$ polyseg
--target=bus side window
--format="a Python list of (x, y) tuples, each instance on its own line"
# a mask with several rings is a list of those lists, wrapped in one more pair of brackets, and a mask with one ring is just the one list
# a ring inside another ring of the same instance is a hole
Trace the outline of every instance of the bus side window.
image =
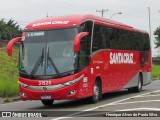
[(110, 46), (109, 43), (108, 39), (108, 35), (107, 28), (103, 26), (101, 28), (102, 42), (103, 48), (108, 49), (108, 46)]
[(108, 28), (107, 32), (108, 30), (108, 38), (110, 46), (110, 49), (115, 49), (115, 43), (116, 45), (115, 36), (114, 29), (112, 28)]
[(91, 41), (92, 29), (93, 23), (92, 21), (88, 21), (83, 23), (82, 23), (79, 28), (79, 32), (89, 32), (89, 35), (82, 38), (80, 45), (80, 50), (78, 54), (78, 71), (82, 70), (84, 68), (89, 65), (90, 61), (90, 55), (91, 45)]
[(85, 39), (87, 42), (86, 43), (87, 47), (86, 51), (87, 49), (87, 55), (90, 55), (91, 43), (91, 38), (92, 32), (93, 22), (92, 21), (89, 21), (82, 23), (79, 28), (79, 32), (89, 32), (89, 35), (85, 37)]
[(84, 68), (89, 65), (90, 61), (89, 58), (90, 60), (90, 56), (88, 54), (88, 50), (87, 41), (87, 37), (83, 37), (80, 44), (80, 49), (78, 57), (79, 57), (79, 68), (80, 70)]
[(93, 39), (92, 48), (92, 52), (94, 52), (100, 49), (103, 49), (104, 47), (102, 43), (103, 43), (102, 36), (102, 32), (101, 27), (103, 26), (95, 24), (93, 34)]

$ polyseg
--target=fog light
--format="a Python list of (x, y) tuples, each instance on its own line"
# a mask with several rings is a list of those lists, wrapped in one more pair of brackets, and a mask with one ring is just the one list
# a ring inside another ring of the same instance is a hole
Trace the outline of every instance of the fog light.
[(76, 90), (73, 90), (68, 92), (68, 96), (71, 96), (75, 94), (76, 92)]
[(21, 96), (26, 97), (26, 93), (21, 92)]

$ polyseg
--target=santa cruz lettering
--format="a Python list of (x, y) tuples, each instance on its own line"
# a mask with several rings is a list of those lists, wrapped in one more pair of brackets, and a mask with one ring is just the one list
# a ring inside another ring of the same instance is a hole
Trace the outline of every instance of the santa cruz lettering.
[(50, 21), (52, 22), (47, 22), (37, 23), (33, 24), (32, 27), (41, 26), (47, 25), (60, 24), (68, 24), (70, 22), (68, 21)]
[(110, 64), (133, 64), (133, 53), (114, 53), (110, 52)]

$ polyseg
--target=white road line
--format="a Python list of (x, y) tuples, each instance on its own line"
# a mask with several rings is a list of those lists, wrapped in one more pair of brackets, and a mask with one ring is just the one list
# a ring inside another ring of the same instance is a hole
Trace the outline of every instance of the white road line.
[(149, 96), (148, 94), (152, 94), (155, 93), (160, 92), (160, 90), (156, 90), (156, 91), (149, 92), (145, 94), (140, 95), (131, 97), (130, 99), (141, 97), (146, 96), (148, 95)]
[[(90, 111), (100, 108), (105, 107), (110, 105), (114, 105), (114, 104), (128, 100), (132, 98), (134, 98), (142, 96), (153, 93), (158, 92), (160, 92), (160, 90), (155, 90), (157, 91), (153, 91), (146, 93), (142, 94), (131, 97), (120, 100), (106, 104), (95, 107), (88, 109), (81, 111), (83, 112), (78, 112), (73, 114), (67, 115), (70, 116), (74, 115), (85, 112), (86, 111)], [(73, 118), (75, 117), (70, 117), (64, 116), (66, 117), (60, 117), (52, 119), (50, 120), (57, 120), (69, 118)]]
[(155, 93), (160, 92), (160, 90), (155, 90), (157, 91), (153, 91), (150, 93)]
[(129, 102), (117, 103), (112, 105), (118, 105), (131, 104), (140, 103), (153, 102), (160, 102), (160, 100), (150, 100), (146, 101), (139, 101)]
[(151, 97), (154, 96), (152, 97), (156, 96), (160, 96), (160, 94), (156, 94), (158, 95), (150, 95), (138, 96), (141, 97)]
[(132, 98), (134, 98), (139, 97), (143, 95), (150, 94), (152, 92), (147, 92), (149, 93), (143, 93), (145, 94), (138, 95), (131, 97), (120, 100), (107, 104), (106, 104), (92, 108), (84, 110), (85, 111), (89, 111), (93, 110), (107, 106), (115, 104), (121, 102), (128, 100)]
[(64, 119), (75, 118), (73, 117), (57, 117), (59, 118), (50, 119), (53, 120), (57, 120)]
[(138, 108), (128, 109), (116, 110), (117, 111), (128, 111), (141, 110), (149, 110), (160, 111), (160, 109), (156, 108), (148, 108), (144, 107), (146, 108)]

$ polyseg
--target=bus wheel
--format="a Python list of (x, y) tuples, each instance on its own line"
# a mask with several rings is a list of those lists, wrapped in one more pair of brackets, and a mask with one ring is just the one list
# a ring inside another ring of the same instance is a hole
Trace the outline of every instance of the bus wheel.
[(100, 100), (101, 96), (101, 87), (100, 82), (96, 81), (94, 85), (94, 95), (89, 99), (91, 99), (91, 103), (96, 103)]
[(140, 92), (142, 89), (142, 82), (143, 80), (141, 75), (139, 75), (138, 78), (138, 85), (136, 87), (130, 88), (127, 90), (130, 92)]
[(53, 104), (54, 100), (42, 100), (43, 105), (47, 106), (51, 106)]

